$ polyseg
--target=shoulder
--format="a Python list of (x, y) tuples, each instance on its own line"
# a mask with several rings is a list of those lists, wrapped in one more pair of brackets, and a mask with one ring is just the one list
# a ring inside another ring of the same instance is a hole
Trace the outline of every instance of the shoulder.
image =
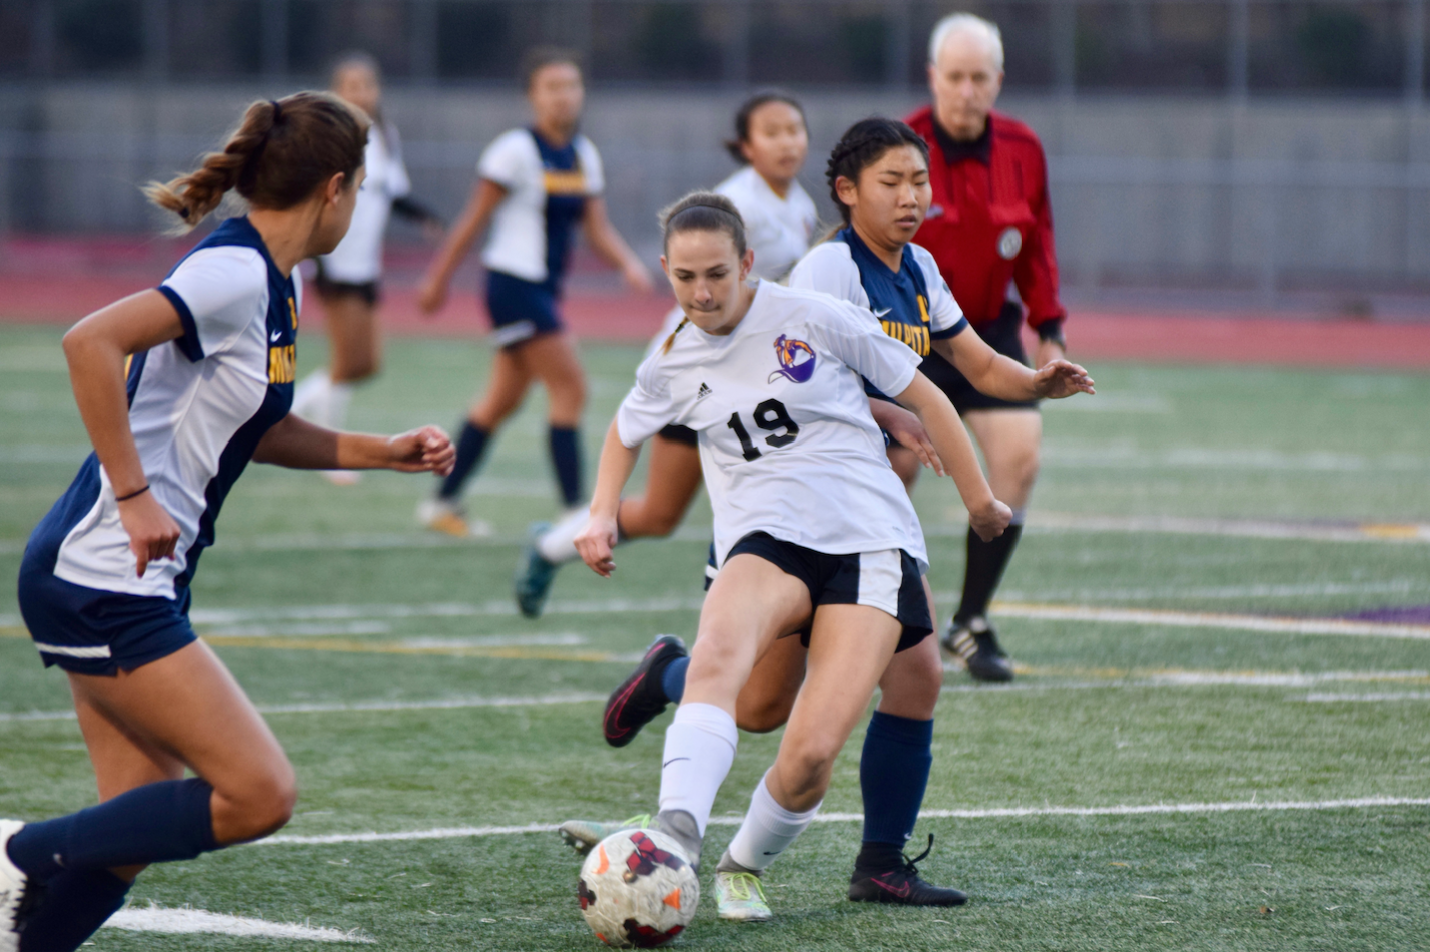
[(539, 163), (539, 153), (535, 141), (526, 129), (516, 128), (501, 134), (491, 141), (481, 154), (483, 163), (505, 160), (535, 158)]
[(856, 268), (853, 262), (851, 249), (847, 243), (836, 237), (813, 246), (795, 268), (824, 269), (841, 269)]
[(853, 261), (850, 248), (845, 242), (835, 237), (812, 247), (791, 271), (788, 282), (793, 287), (816, 290), (833, 294), (841, 298), (857, 291), (862, 286), (857, 266)]
[(1011, 116), (995, 111), (989, 115), (992, 122), (992, 136), (995, 142), (999, 144), (1020, 146), (1035, 151), (1040, 157), (1043, 153), (1043, 147), (1040, 139), (1030, 126)]
[(742, 216), (748, 219), (752, 212), (758, 211), (760, 206), (756, 199), (751, 178), (755, 174), (751, 167), (745, 166), (723, 180), (714, 187), (713, 191), (729, 199), (736, 204)]
[(839, 328), (865, 330), (871, 325), (871, 315), (865, 308), (823, 291), (804, 287), (789, 287), (770, 282), (762, 282), (763, 291), (766, 296), (766, 312), (780, 314), (783, 320), (806, 323), (815, 328)]
[(936, 261), (931, 253), (921, 245), (911, 243), (907, 246), (913, 258), (925, 275), (929, 283), (942, 280)]
[(932, 109), (931, 105), (925, 105), (906, 116), (904, 122), (926, 139), (932, 135)]
[(583, 134), (577, 134), (573, 140), (573, 146), (583, 162), (600, 162), (600, 155), (599, 151), (593, 142)]
[(214, 244), (197, 248), (181, 260), (164, 282), (166, 284), (196, 280), (222, 282), (236, 292), (253, 293), (266, 292), (268, 288), (268, 273), (266, 261), (258, 250), (250, 246), (237, 244)]

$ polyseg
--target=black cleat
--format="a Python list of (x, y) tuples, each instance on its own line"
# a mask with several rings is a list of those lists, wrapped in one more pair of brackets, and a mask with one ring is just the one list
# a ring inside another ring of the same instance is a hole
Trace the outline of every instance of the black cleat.
[(891, 903), (922, 906), (958, 906), (967, 903), (967, 896), (959, 890), (932, 885), (920, 878), (915, 864), (930, 854), (934, 837), (930, 833), (928, 849), (912, 860), (901, 854), (896, 865), (879, 868), (866, 868), (857, 864), (851, 880), (848, 896), (851, 901)]
[(680, 638), (672, 635), (661, 635), (656, 638), (635, 670), (610, 696), (603, 717), (603, 731), (607, 743), (614, 747), (622, 747), (631, 742), (645, 725), (662, 713), (670, 702), (664, 693), (661, 682), (665, 667), (672, 661), (689, 654)]
[(941, 643), (943, 648), (960, 659), (971, 676), (977, 680), (995, 682), (1008, 682), (1013, 680), (1014, 672), (1012, 666), (997, 640), (995, 632), (983, 617), (978, 616), (963, 622), (956, 620), (951, 621)]

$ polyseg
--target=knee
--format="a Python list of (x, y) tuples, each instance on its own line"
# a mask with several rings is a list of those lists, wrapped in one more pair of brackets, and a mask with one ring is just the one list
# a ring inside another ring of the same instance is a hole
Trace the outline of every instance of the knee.
[(751, 733), (768, 733), (778, 729), (787, 723), (793, 704), (793, 699), (779, 698), (766, 698), (750, 701), (743, 699), (737, 704), (736, 715), (737, 726), (742, 730)]
[(241, 839), (245, 840), (261, 838), (270, 835), (285, 826), (292, 816), (297, 800), (296, 776), (286, 760), (251, 778), (237, 798), (241, 822)]
[(669, 510), (659, 507), (648, 507), (643, 514), (644, 535), (651, 537), (665, 537), (674, 532), (681, 522), (684, 512)]

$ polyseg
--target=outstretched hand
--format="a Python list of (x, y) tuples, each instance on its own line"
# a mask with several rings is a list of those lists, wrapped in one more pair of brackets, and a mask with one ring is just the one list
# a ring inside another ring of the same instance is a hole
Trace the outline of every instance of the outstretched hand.
[(594, 571), (603, 577), (609, 577), (616, 567), (612, 557), (613, 549), (618, 540), (618, 527), (615, 519), (610, 517), (598, 517), (593, 514), (586, 526), (574, 539), (574, 544), (583, 561)]
[(388, 468), (402, 472), (431, 472), (446, 477), (452, 470), (455, 459), (455, 450), (448, 436), (440, 427), (429, 425), (390, 437), (388, 441), (389, 457)]
[(1036, 372), (1034, 382), (1038, 397), (1054, 399), (1064, 398), (1077, 393), (1095, 394), (1094, 382), (1085, 369), (1064, 359), (1057, 359), (1048, 363)]

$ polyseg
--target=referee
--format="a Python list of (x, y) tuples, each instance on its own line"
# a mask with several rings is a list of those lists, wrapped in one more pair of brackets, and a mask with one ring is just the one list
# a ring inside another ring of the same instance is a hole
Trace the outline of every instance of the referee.
[[(929, 143), (932, 204), (914, 241), (930, 251), (962, 310), (979, 335), (998, 352), (1027, 364), (1020, 333), (1023, 316), (1039, 336), (1034, 367), (1065, 356), (1064, 311), (1060, 301), (1045, 156), (1039, 139), (1027, 125), (993, 110), (1003, 79), (1003, 49), (998, 27), (980, 17), (960, 12), (941, 19), (930, 37), (928, 77), (934, 103), (913, 113), (906, 121)], [(921, 369), (948, 395), (982, 449), (993, 493), (1013, 509), (1012, 525), (998, 538), (984, 543), (969, 529), (961, 603), (941, 641), (947, 650), (959, 656), (974, 679), (1011, 681), (1014, 671), (986, 619), (987, 606), (1021, 534), (1027, 503), (1038, 473), (1042, 423), (1036, 402), (1014, 403), (983, 395), (939, 355), (925, 357)]]

